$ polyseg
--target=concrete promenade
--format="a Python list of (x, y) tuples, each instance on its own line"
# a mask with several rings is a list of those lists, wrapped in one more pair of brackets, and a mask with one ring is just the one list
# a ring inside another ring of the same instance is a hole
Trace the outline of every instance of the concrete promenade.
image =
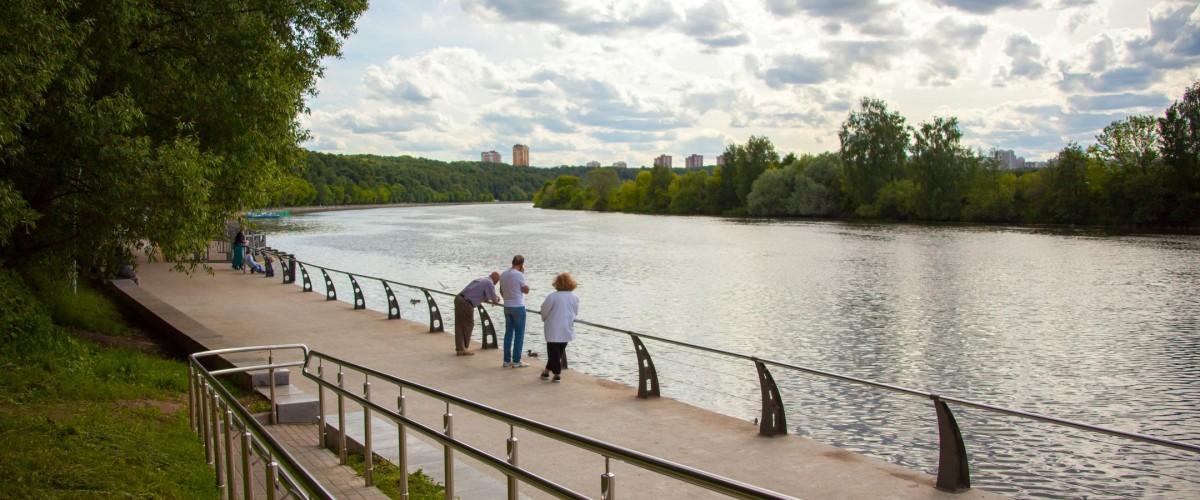
[[(314, 282), (314, 293), (305, 293), (296, 285), (282, 285), (279, 271), (274, 279), (235, 271), (226, 263), (214, 263), (215, 277), (201, 273), (191, 277), (169, 271), (169, 264), (142, 264), (139, 268), (142, 289), (216, 334), (205, 348), (302, 343), (312, 349), (518, 415), (715, 474), (801, 498), (958, 499), (1000, 498), (978, 489), (956, 494), (937, 491), (932, 476), (792, 435), (773, 438), (759, 437), (753, 423), (707, 411), (667, 398), (639, 400), (633, 388), (570, 371), (564, 373), (564, 384), (540, 381), (541, 360), (531, 359), (535, 366), (519, 369), (502, 369), (500, 351), (479, 349), (478, 324), (473, 345), (477, 356), (455, 356), (452, 333), (428, 333), (427, 317), (387, 320), (386, 314), (369, 310), (356, 311), (346, 302), (325, 300), (323, 282)], [(605, 458), (517, 429), (522, 467), (583, 494), (599, 498)], [(614, 460), (608, 467), (616, 476), (616, 496), (628, 498), (716, 497), (713, 493)], [(503, 460), (510, 427), (453, 406), (454, 436)], [(430, 427), (441, 429), (445, 404), (409, 391), (406, 398), (410, 416)], [(371, 387), (372, 400), (393, 406), (400, 391), (375, 381)], [(488, 467), (458, 456), (462, 463), (503, 486), (505, 478)], [(316, 395), (316, 385), (294, 370), (291, 382)], [(439, 301), (448, 331), (452, 331), (452, 305)], [(548, 496), (525, 484), (520, 493), (533, 499)], [(459, 487), (461, 498), (487, 498), (493, 494), (475, 496)], [(347, 388), (361, 388), (363, 380), (346, 379)], [(336, 405), (326, 402), (325, 412), (336, 415)], [(500, 336), (504, 319), (493, 313)], [(347, 412), (360, 410), (348, 404)]]

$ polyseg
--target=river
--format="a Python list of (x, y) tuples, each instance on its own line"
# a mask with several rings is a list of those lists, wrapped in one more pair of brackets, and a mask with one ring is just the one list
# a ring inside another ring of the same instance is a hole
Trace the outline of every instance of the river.
[[(556, 272), (569, 271), (579, 281), (580, 320), (929, 392), (1200, 445), (1200, 235), (1117, 235), (1099, 231), (989, 226), (888, 224), (681, 217), (538, 210), (525, 203), (385, 208), (305, 214), (259, 223), (270, 244), (312, 264), (453, 292), (490, 271), (506, 269), (514, 253), (525, 255), (530, 307), (539, 307)], [(1019, 497), (1192, 498), (1200, 491), (1200, 455), (953, 406), (966, 440), (974, 486)], [(937, 429), (930, 401), (773, 368), (787, 411), (788, 431), (934, 474), (937, 469)], [(760, 413), (759, 392), (754, 364), (648, 341), (665, 395), (749, 421)], [(636, 364), (628, 337), (583, 326), (569, 350), (572, 369), (636, 385)], [(428, 317), (419, 292), (397, 287), (404, 317), (422, 322)], [(531, 314), (525, 346), (544, 353), (540, 322)], [(386, 310), (381, 286), (364, 284), (370, 309)], [(335, 283), (345, 301), (350, 282), (335, 274)], [(441, 299), (447, 322), (452, 323), (449, 300)], [(502, 337), (504, 321), (498, 311), (493, 316)]]

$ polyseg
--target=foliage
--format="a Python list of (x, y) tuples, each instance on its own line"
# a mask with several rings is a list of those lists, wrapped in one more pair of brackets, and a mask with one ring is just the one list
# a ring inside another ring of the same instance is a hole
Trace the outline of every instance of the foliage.
[(1174, 225), (1200, 225), (1200, 82), (1196, 82), (1184, 92), (1183, 100), (1173, 103), (1166, 111), (1164, 117), (1159, 120), (1160, 150), (1165, 166), (1166, 192), (1166, 206), (1173, 207), (1168, 215), (1170, 223)]
[(957, 119), (937, 117), (931, 122), (922, 123), (913, 135), (909, 178), (916, 184), (917, 198), (914, 202), (914, 216), (924, 220), (957, 220), (961, 218), (962, 196), (968, 153), (960, 144), (962, 134), (958, 127)]
[(904, 118), (895, 112), (889, 112), (885, 103), (879, 99), (862, 98), (859, 111), (852, 111), (842, 125), (839, 135), (841, 146), (840, 152), (846, 171), (845, 182), (847, 191), (856, 205), (869, 205), (874, 203), (876, 195), (883, 186), (901, 177), (903, 173), (909, 139), (909, 132)]
[(47, 306), (55, 324), (62, 326), (71, 326), (112, 336), (125, 336), (127, 332), (123, 316), (111, 300), (94, 287), (91, 282), (82, 281), (72, 286), (65, 274), (33, 273), (27, 280), (33, 288), (39, 300)]
[(130, 349), (115, 349), (73, 339), (51, 321), (47, 310), (15, 273), (0, 267), (0, 282), (7, 293), (0, 295), (0, 325), (5, 333), (0, 342), (0, 362), (6, 367), (0, 374), (0, 428), (5, 429), (5, 445), (0, 451), (0, 474), (5, 478), (5, 496), (20, 498), (86, 497), (217, 498), (212, 468), (205, 463), (203, 448), (189, 427), (186, 406), (187, 368), (183, 363), (148, 357)]
[[(323, 57), (334, 56), (368, 3), (364, 0), (336, 0), (324, 2), (263, 2), (200, 0), (175, 4), (113, 0), (17, 0), (0, 9), (8, 33), (0, 42), (0, 100), (5, 112), (0, 114), (0, 176), (5, 207), (25, 205), (31, 212), (17, 216), (29, 231), (0, 249), (0, 257), (8, 266), (65, 268), (72, 261), (85, 276), (109, 276), (130, 251), (157, 245), (167, 256), (182, 258), (195, 267), (194, 252), (204, 249), (233, 214), (268, 202), (260, 180), (275, 178), (302, 157), (297, 143), (306, 137), (296, 118), (304, 109), (303, 99), (313, 93)], [(2, 228), (6, 237), (13, 224), (6, 213)]]
[[(390, 498), (396, 499), (401, 498), (398, 485), (402, 475), (399, 468), (379, 455), (374, 455), (372, 476), (377, 488)], [(424, 473), (422, 469), (418, 469), (408, 475), (407, 481), (408, 491), (408, 498), (412, 500), (439, 500), (445, 497), (445, 487)], [(346, 461), (356, 472), (361, 478), (365, 473), (365, 459), (363, 454), (349, 454)]]

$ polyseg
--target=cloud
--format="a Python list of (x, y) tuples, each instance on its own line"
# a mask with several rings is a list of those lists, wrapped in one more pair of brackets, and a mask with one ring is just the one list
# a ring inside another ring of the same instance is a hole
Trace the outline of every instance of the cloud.
[(1164, 95), (1156, 93), (1120, 93), (1088, 96), (1082, 95), (1075, 95), (1068, 98), (1068, 102), (1073, 109), (1083, 111), (1097, 111), (1126, 110), (1130, 108), (1147, 108), (1164, 109), (1170, 105), (1170, 100)]
[(716, 0), (710, 0), (703, 5), (685, 13), (686, 20), (682, 24), (681, 31), (694, 38), (703, 45), (712, 49), (745, 45), (750, 42), (750, 38), (741, 22), (732, 15), (727, 6), (723, 2)]
[(898, 8), (896, 4), (879, 0), (766, 0), (766, 5), (769, 12), (776, 15), (787, 17), (799, 17), (806, 16), (828, 20), (821, 28), (826, 32), (832, 34), (839, 34), (845, 26), (855, 27), (859, 32), (864, 34), (888, 37), (902, 36), (907, 32), (901, 17), (896, 15)]
[(972, 54), (978, 50), (988, 29), (985, 24), (970, 22), (960, 22), (956, 18), (948, 16), (938, 21), (922, 39), (915, 41), (914, 46), (926, 57), (926, 63), (917, 75), (918, 82), (927, 85), (946, 86), (958, 79), (969, 66), (968, 61), (973, 60)]
[(669, 3), (653, 1), (642, 2), (633, 6), (584, 2), (573, 3), (565, 0), (542, 0), (534, 2), (523, 0), (460, 0), (459, 4), (465, 13), (494, 20), (515, 23), (545, 24), (555, 26), (580, 35), (596, 35), (653, 29), (667, 25), (677, 20), (678, 16)]
[(1077, 58), (1087, 60), (1085, 65), (1068, 61), (1063, 63), (1063, 78), (1058, 87), (1067, 93), (1092, 92), (1105, 94), (1137, 92), (1164, 82), (1174, 72), (1185, 71), (1200, 65), (1200, 6), (1163, 2), (1148, 11), (1150, 30), (1111, 31), (1100, 35), (1090, 41), (1086, 53)]
[[(511, 88), (498, 77), (499, 72), (494, 65), (474, 50), (461, 48), (438, 48), (410, 58), (393, 57), (383, 66), (371, 65), (366, 68), (361, 82), (365, 96), (399, 105), (428, 106), (437, 101), (464, 101), (463, 93), (459, 90), (464, 84), (481, 89), (499, 92), (511, 92)], [(447, 82), (457, 82), (459, 86), (447, 85)]]
[(1042, 47), (1027, 34), (1018, 32), (1010, 34), (1006, 40), (1004, 50), (1010, 61), (1008, 67), (1002, 67), (994, 80), (994, 84), (998, 86), (1004, 86), (1015, 80), (1024, 81), (1039, 80), (1049, 72), (1049, 60), (1043, 53)]
[(828, 43), (822, 47), (828, 52), (828, 56), (817, 56), (799, 52), (794, 49), (772, 54), (762, 61), (750, 55), (746, 58), (745, 65), (749, 71), (773, 89), (781, 89), (792, 85), (801, 86), (815, 85), (833, 81), (844, 81), (863, 76), (863, 71), (879, 71), (889, 69), (898, 56), (905, 50), (906, 42), (880, 41), (846, 41)]
[(1039, 2), (1036, 0), (933, 0), (933, 4), (942, 6), (951, 7), (966, 12), (977, 14), (991, 14), (1003, 9), (1013, 9), (1015, 10), (1039, 7)]

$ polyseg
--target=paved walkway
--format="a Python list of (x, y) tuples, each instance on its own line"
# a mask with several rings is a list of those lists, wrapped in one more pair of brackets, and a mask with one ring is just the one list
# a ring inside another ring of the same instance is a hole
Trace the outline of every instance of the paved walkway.
[[(788, 495), (805, 498), (936, 499), (959, 500), (999, 497), (978, 489), (954, 495), (933, 489), (934, 477), (793, 435), (762, 439), (753, 423), (707, 411), (667, 398), (638, 400), (634, 388), (571, 371), (562, 385), (538, 380), (539, 368), (503, 369), (498, 350), (477, 350), (478, 356), (455, 357), (452, 333), (429, 334), (427, 323), (387, 319), (385, 314), (368, 310), (354, 311), (349, 303), (325, 300), (323, 283), (314, 283), (315, 293), (304, 293), (295, 285), (281, 285), (281, 279), (245, 274), (217, 262), (214, 276), (199, 274), (191, 277), (170, 271), (166, 264), (143, 264), (139, 269), (143, 291), (179, 310), (186, 318), (213, 332), (203, 343), (207, 349), (239, 346), (302, 343), (316, 350), (547, 424)], [(586, 495), (600, 497), (600, 477), (606, 470), (605, 458), (517, 429), (522, 467)], [(617, 476), (617, 495), (634, 498), (715, 497), (710, 492), (613, 460), (609, 469)], [(453, 407), (455, 437), (503, 460), (510, 427)], [(441, 429), (445, 404), (407, 392), (408, 415), (428, 426)], [(459, 456), (461, 463), (502, 486), (506, 478), (488, 467)], [(371, 391), (373, 401), (396, 401), (398, 390), (373, 384)], [(294, 372), (292, 382), (315, 394), (315, 383)], [(494, 493), (474, 494), (460, 485), (455, 492), (463, 498), (492, 498)], [(521, 494), (544, 499), (544, 493), (524, 485)], [(348, 379), (346, 387), (361, 387), (362, 380)], [(453, 314), (443, 305), (449, 331)], [(327, 402), (326, 413), (337, 413)], [(441, 472), (425, 470), (433, 477)]]

